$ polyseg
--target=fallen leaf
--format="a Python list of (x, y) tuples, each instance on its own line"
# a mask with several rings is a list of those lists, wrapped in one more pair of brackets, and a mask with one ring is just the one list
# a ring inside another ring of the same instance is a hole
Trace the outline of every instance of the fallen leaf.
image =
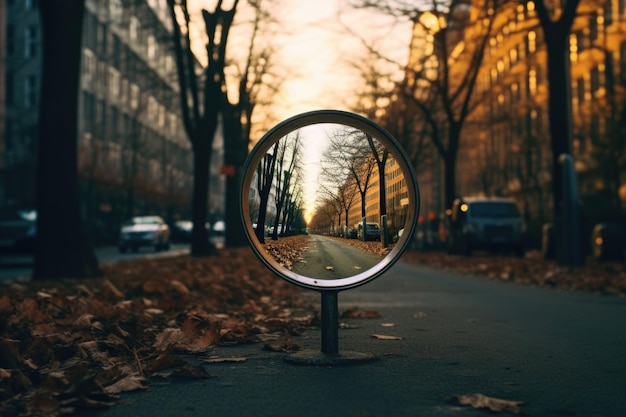
[(331, 271), (335, 270), (334, 269), (334, 267), (332, 266), (326, 266), (326, 268), (324, 269)]
[(428, 314), (424, 312), (416, 312), (413, 316), (413, 318), (424, 318), (428, 316)]
[(491, 397), (478, 393), (462, 395), (453, 395), (447, 399), (449, 402), (470, 406), (479, 409), (486, 409), (492, 412), (509, 412), (515, 414), (521, 414), (519, 406), (526, 403), (523, 401), (515, 401), (502, 399)]
[(377, 334), (373, 334), (372, 337), (379, 340), (402, 340), (402, 338), (400, 337), (387, 335)]
[(144, 377), (138, 376), (128, 376), (104, 388), (104, 391), (109, 394), (116, 394), (124, 392), (134, 391), (147, 388), (145, 384), (146, 380)]
[(382, 323), (381, 326), (384, 327), (393, 327), (396, 325), (393, 323)]

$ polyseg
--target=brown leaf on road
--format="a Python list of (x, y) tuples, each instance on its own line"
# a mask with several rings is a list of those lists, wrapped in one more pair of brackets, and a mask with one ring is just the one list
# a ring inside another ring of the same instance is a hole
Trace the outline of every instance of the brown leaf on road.
[(515, 414), (522, 414), (519, 406), (520, 406), (526, 403), (523, 401), (514, 401), (491, 397), (478, 393), (462, 395), (453, 395), (448, 398), (447, 401), (455, 404), (470, 406), (477, 409), (485, 409), (494, 412), (507, 412)]
[(104, 391), (109, 394), (117, 394), (123, 392), (127, 392), (145, 389), (147, 388), (146, 384), (146, 379), (143, 377), (135, 375), (129, 375), (111, 385), (105, 387)]
[(372, 337), (379, 340), (402, 340), (402, 338), (400, 337), (388, 335), (377, 334), (373, 334)]

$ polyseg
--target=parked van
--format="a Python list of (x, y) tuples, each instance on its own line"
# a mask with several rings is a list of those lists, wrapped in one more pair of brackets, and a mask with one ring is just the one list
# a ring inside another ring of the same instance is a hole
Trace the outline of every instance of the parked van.
[(449, 253), (458, 253), (469, 255), (475, 250), (480, 249), (494, 251), (503, 249), (512, 251), (519, 256), (523, 256), (525, 252), (524, 237), (526, 230), (525, 220), (517, 204), (514, 200), (506, 198), (465, 198), (455, 200), (451, 210), (447, 245)]

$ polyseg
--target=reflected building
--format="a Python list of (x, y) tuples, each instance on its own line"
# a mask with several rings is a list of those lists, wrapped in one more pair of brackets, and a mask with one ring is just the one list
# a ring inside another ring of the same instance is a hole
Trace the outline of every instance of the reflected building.
[[(408, 190), (406, 180), (399, 165), (393, 156), (390, 153), (385, 165), (385, 173), (384, 178), (385, 184), (386, 204), (387, 224), (392, 236), (398, 230), (403, 227), (406, 219), (409, 201), (408, 200)], [(378, 166), (374, 165), (367, 188), (365, 195), (365, 213), (366, 221), (378, 224), (380, 227), (381, 217), (380, 186)], [(358, 224), (362, 221), (362, 201), (360, 193), (358, 191), (348, 211), (348, 228), (357, 228)], [(350, 186), (357, 187), (353, 179)]]
[[(98, 240), (113, 240), (119, 223), (128, 215), (149, 213), (160, 214), (169, 221), (190, 215), (193, 168), (192, 149), (183, 127), (180, 109), (176, 67), (171, 37), (172, 28), (167, 3), (161, 0), (86, 0), (84, 21), (78, 131), (79, 167), (84, 215)], [(7, 87), (7, 110), (4, 157), (6, 196), (0, 204), (34, 204), (34, 167), (36, 154), (38, 101), (41, 58), (41, 26), (35, 0), (13, 0), (7, 2)], [(214, 141), (209, 206), (218, 216), (223, 214), (225, 181), (219, 172), (223, 157), (223, 141), (220, 135)]]

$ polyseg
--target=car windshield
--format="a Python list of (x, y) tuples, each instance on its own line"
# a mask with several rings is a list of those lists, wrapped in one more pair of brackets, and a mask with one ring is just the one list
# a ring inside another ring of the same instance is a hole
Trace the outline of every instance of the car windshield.
[(520, 212), (516, 204), (511, 202), (475, 202), (470, 204), (470, 211), (474, 217), (520, 217)]
[(368, 224), (367, 223), (366, 228), (371, 229), (378, 229), (378, 225), (376, 224)]

